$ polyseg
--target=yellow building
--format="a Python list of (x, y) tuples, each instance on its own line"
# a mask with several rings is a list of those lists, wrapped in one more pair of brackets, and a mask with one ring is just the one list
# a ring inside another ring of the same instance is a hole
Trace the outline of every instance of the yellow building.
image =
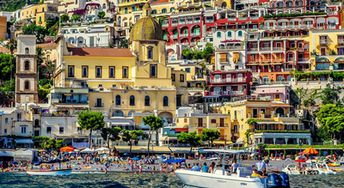
[(49, 3), (44, 3), (40, 4), (30, 5), (22, 8), (20, 12), (20, 19), (22, 20), (27, 19), (31, 20), (38, 25), (42, 26), (46, 26), (46, 21), (51, 18), (55, 18), (58, 17), (57, 10), (58, 12), (58, 6), (57, 4)]
[(209, 114), (197, 113), (193, 113), (189, 115), (184, 117), (177, 117), (176, 120), (176, 127), (179, 128), (188, 128), (188, 132), (192, 132), (196, 131), (199, 135), (202, 133), (203, 129), (218, 129), (220, 133), (220, 137), (218, 141), (214, 143), (221, 144), (229, 144), (231, 140), (231, 127), (230, 116), (223, 114), (216, 113)]
[[(294, 133), (288, 133), (287, 129), (288, 130), (293, 130), (298, 131), (302, 134), (304, 130), (303, 124), (300, 122), (299, 118), (291, 117), (290, 110), (292, 106), (281, 102), (277, 102), (268, 100), (261, 100), (259, 99), (255, 100), (246, 100), (228, 103), (226, 103), (218, 109), (218, 111), (229, 116), (231, 121), (231, 126), (232, 142), (247, 142), (245, 131), (250, 130), (254, 132), (251, 135), (251, 139), (261, 138), (262, 134), (272, 139), (276, 136), (278, 137), (278, 133), (282, 133), (286, 134), (287, 138), (292, 138)], [(257, 121), (255, 125), (249, 125), (249, 119)], [(264, 142), (261, 140), (253, 140), (257, 143)], [(310, 136), (309, 131), (308, 132), (307, 136)]]
[(333, 71), (340, 70), (344, 70), (344, 32), (341, 30), (311, 30), (309, 33), (309, 42), (311, 57), (310, 61), (311, 63), (311, 70), (335, 70)]
[[(64, 43), (60, 43), (60, 51), (63, 55), (56, 65), (54, 84), (54, 88), (85, 88), (89, 89), (87, 97), (84, 90), (77, 90), (67, 93), (63, 91), (59, 94), (52, 94), (52, 98), (58, 98), (60, 104), (67, 103), (66, 108), (73, 109), (78, 107), (72, 103), (83, 104), (80, 108), (88, 108), (104, 112), (114, 117), (143, 117), (149, 114), (154, 114), (159, 116), (171, 123), (175, 114), (176, 106), (178, 99), (175, 86), (173, 86), (171, 78), (171, 68), (167, 67), (166, 63), (165, 41), (162, 40), (162, 31), (160, 26), (150, 15), (150, 6), (147, 4), (144, 8), (144, 12), (143, 17), (133, 26), (130, 36), (130, 49), (98, 48), (68, 48), (64, 47)], [(135, 120), (138, 124), (141, 120)]]

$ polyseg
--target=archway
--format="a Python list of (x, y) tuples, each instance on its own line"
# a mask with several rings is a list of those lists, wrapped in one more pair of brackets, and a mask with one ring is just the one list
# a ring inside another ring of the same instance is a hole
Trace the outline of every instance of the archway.
[(277, 108), (275, 112), (277, 116), (282, 117), (284, 116), (284, 109), (280, 107), (278, 108)]
[(123, 111), (119, 110), (117, 110), (113, 112), (112, 115), (114, 117), (123, 117), (124, 115)]
[(162, 112), (158, 114), (159, 117), (163, 119), (165, 125), (168, 124), (172, 123), (173, 119), (173, 117), (172, 113), (168, 112)]

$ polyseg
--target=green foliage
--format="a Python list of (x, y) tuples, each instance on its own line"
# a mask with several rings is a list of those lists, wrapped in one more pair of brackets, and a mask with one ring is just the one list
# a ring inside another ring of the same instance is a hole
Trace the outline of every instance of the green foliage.
[(245, 133), (246, 143), (249, 144), (250, 138), (252, 134), (252, 133), (251, 129), (247, 129)]
[[(3, 2), (3, 4), (0, 10), (3, 11), (7, 11), (12, 12), (20, 9), (26, 5), (26, 0), (2, 0)], [(35, 4), (39, 2), (41, 0), (30, 0), (31, 4)]]
[(46, 37), (49, 33), (49, 32), (46, 28), (41, 26), (37, 26), (36, 24), (30, 24), (28, 25), (23, 26), (22, 30), (24, 34), (31, 35), (36, 35), (37, 39), (36, 38), (38, 44), (39, 43), (43, 43), (44, 41), (45, 35)]
[(258, 121), (258, 120), (253, 118), (249, 118), (247, 121), (247, 124), (251, 125), (255, 125)]
[(64, 14), (60, 16), (60, 19), (62, 23), (67, 23), (65, 22), (69, 21), (70, 18), (69, 18), (68, 14)]
[(107, 146), (110, 150), (110, 140), (112, 141), (116, 141), (120, 139), (120, 134), (122, 130), (120, 127), (112, 127), (110, 128), (102, 128), (101, 131), (101, 135), (103, 139), (107, 141)]
[(181, 133), (177, 136), (177, 138), (178, 142), (188, 144), (192, 147), (196, 147), (200, 145), (201, 145), (201, 136), (196, 133), (197, 132), (193, 132), (185, 133), (187, 132), (183, 132)]
[(92, 138), (91, 140), (92, 135), (92, 131), (101, 130), (104, 126), (105, 125), (104, 118), (103, 114), (101, 112), (97, 112), (88, 110), (83, 110), (85, 111), (80, 112), (78, 116), (78, 122), (81, 128), (87, 130), (89, 130), (89, 139), (90, 147), (92, 147)]
[(15, 59), (14, 55), (8, 54), (0, 54), (0, 79), (3, 80), (7, 80), (12, 79), (15, 73), (15, 68), (16, 62), (15, 64)]
[(81, 16), (77, 14), (73, 14), (71, 18), (71, 21), (76, 22), (81, 20)]
[(219, 138), (220, 136), (220, 132), (216, 129), (203, 129), (202, 132), (201, 137), (203, 141), (208, 141), (210, 147), (211, 146), (213, 145), (213, 141)]
[(46, 24), (46, 28), (49, 34), (49, 36), (56, 36), (58, 32), (59, 26), (59, 18), (49, 18), (51, 19), (47, 19)]
[(148, 143), (148, 151), (149, 153), (149, 148), (151, 140), (152, 131), (155, 131), (156, 133), (156, 143), (157, 147), (159, 145), (158, 130), (163, 127), (163, 120), (159, 117), (152, 115), (145, 117), (143, 119), (144, 124), (149, 126), (150, 127)]
[[(343, 135), (344, 131), (344, 106), (335, 104), (328, 104), (321, 106), (320, 110), (316, 113), (317, 118), (320, 124), (321, 125), (319, 129), (320, 135), (324, 136), (329, 135), (334, 139), (341, 139), (341, 135)], [(331, 139), (325, 136), (324, 140), (326, 140)]]
[(11, 54), (14, 54), (14, 51), (17, 47), (17, 41), (14, 39), (10, 39), (6, 45), (5, 46), (6, 48), (10, 50)]
[(143, 131), (141, 130), (123, 130), (122, 135), (122, 140), (129, 143), (130, 149), (130, 154), (132, 150), (132, 145), (133, 145), (132, 143), (133, 141), (136, 142), (140, 139), (138, 138), (143, 135)]
[(339, 102), (339, 97), (338, 93), (340, 93), (340, 88), (333, 88), (328, 84), (325, 89), (324, 88), (321, 92), (320, 99), (322, 100), (322, 104), (326, 105), (327, 104), (333, 104)]
[(187, 48), (183, 49), (182, 54), (185, 59), (204, 59), (208, 61), (209, 61), (211, 56), (212, 56), (214, 52), (214, 47), (213, 49), (212, 44), (208, 43), (207, 43), (205, 47), (202, 51), (197, 49), (193, 49)]
[(40, 143), (40, 147), (43, 149), (50, 150), (57, 150), (63, 146), (63, 144), (64, 140), (56, 140), (52, 138), (46, 137), (38, 137), (34, 138), (35, 143), (36, 142), (39, 142)]
[(119, 41), (119, 48), (128, 48), (129, 47), (129, 43), (127, 39), (123, 38), (120, 38)]
[(103, 19), (105, 16), (105, 12), (104, 11), (100, 11), (98, 14), (98, 18)]

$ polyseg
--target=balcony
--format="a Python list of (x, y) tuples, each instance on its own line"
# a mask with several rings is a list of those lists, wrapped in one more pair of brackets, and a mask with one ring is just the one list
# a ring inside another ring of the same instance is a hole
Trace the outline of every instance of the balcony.
[(298, 61), (299, 64), (309, 64), (309, 58), (299, 58)]
[(260, 51), (271, 51), (271, 47), (262, 47), (261, 46)]
[(344, 45), (344, 39), (338, 39), (338, 45)]
[(218, 84), (224, 83), (222, 84), (229, 83), (238, 83), (245, 82), (245, 79), (243, 78), (228, 78), (224, 79), (210, 79), (209, 82), (213, 84), (215, 84), (220, 83)]
[(95, 103), (94, 107), (99, 108), (100, 108), (104, 107), (104, 103)]
[(273, 47), (273, 50), (276, 51), (283, 51), (285, 49), (282, 47)]

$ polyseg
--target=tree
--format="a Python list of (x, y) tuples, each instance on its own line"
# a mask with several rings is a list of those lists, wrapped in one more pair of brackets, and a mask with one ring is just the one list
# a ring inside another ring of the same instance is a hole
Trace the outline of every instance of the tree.
[(156, 133), (156, 145), (158, 146), (159, 139), (158, 138), (158, 130), (163, 127), (163, 120), (159, 117), (152, 115), (145, 117), (143, 119), (144, 124), (149, 126), (150, 128), (149, 132), (148, 145), (148, 153), (149, 155), (150, 142), (151, 144), (152, 131), (155, 131)]
[(187, 132), (184, 132), (180, 133), (177, 137), (178, 142), (181, 143), (189, 144), (190, 146), (190, 153), (192, 152), (192, 148), (195, 147), (199, 146), (201, 143), (201, 138), (196, 132), (192, 132), (186, 133)]
[[(335, 104), (327, 104), (322, 106), (318, 112), (316, 113), (317, 119), (321, 125), (319, 129), (319, 133), (323, 135), (330, 135), (332, 139), (337, 139), (341, 140), (344, 133), (344, 106)], [(330, 139), (326, 137), (322, 139)]]
[(186, 48), (182, 50), (182, 54), (185, 59), (192, 59), (193, 55), (193, 53), (191, 49), (190, 48)]
[(130, 147), (130, 155), (132, 152), (132, 148), (133, 142), (134, 142), (138, 141), (139, 137), (143, 135), (143, 131), (141, 130), (124, 130), (122, 133), (122, 140), (126, 142), (128, 142), (128, 143)]
[(17, 47), (17, 41), (15, 39), (11, 39), (6, 43), (5, 47), (10, 50), (10, 51), (13, 56), (14, 52), (14, 51)]
[(85, 111), (80, 112), (78, 116), (78, 122), (81, 128), (87, 130), (89, 130), (89, 143), (91, 149), (92, 147), (92, 132), (103, 128), (105, 123), (104, 122), (104, 117), (102, 113), (100, 112), (96, 112), (88, 110), (83, 110)]
[(107, 141), (107, 146), (109, 149), (109, 153), (110, 151), (110, 141), (116, 141), (120, 139), (120, 136), (119, 136), (122, 129), (119, 127), (113, 127), (109, 128), (102, 128), (101, 135), (103, 139)]
[(119, 48), (128, 48), (129, 44), (128, 45), (128, 40), (124, 38), (120, 38), (119, 41)]
[(247, 145), (249, 145), (250, 141), (250, 138), (252, 134), (252, 130), (251, 129), (247, 129), (245, 133), (245, 136)]
[(210, 61), (210, 57), (213, 55), (214, 51), (214, 49), (211, 43), (207, 43), (205, 47), (202, 52), (202, 58), (206, 60), (208, 62)]
[(60, 16), (60, 19), (62, 23), (67, 23), (65, 22), (69, 21), (70, 18), (69, 17), (67, 14), (64, 14)]
[(322, 90), (320, 94), (320, 98), (322, 102), (323, 105), (330, 104), (334, 104), (338, 102), (339, 102), (339, 97), (338, 93), (340, 93), (340, 88), (334, 88), (334, 87), (332, 88), (328, 83), (326, 87), (326, 88)]
[(203, 141), (208, 141), (208, 145), (211, 147), (213, 145), (213, 141), (219, 138), (220, 136), (220, 132), (216, 129), (203, 129), (202, 132), (201, 137)]
[(81, 16), (77, 14), (73, 14), (71, 18), (72, 21), (75, 22), (76, 22), (81, 20)]
[(15, 68), (16, 62), (15, 64), (15, 59), (14, 55), (8, 54), (2, 54), (4, 53), (0, 54), (0, 79), (3, 80), (9, 80), (14, 76), (15, 72)]
[(35, 35), (36, 37), (37, 44), (38, 43), (43, 43), (44, 41), (45, 35), (46, 37), (49, 33), (47, 29), (41, 26), (37, 26), (36, 24), (31, 24), (23, 26), (22, 30), (24, 34), (31, 35)]
[(101, 19), (103, 19), (105, 16), (105, 12), (104, 11), (100, 11), (98, 14), (98, 18)]

